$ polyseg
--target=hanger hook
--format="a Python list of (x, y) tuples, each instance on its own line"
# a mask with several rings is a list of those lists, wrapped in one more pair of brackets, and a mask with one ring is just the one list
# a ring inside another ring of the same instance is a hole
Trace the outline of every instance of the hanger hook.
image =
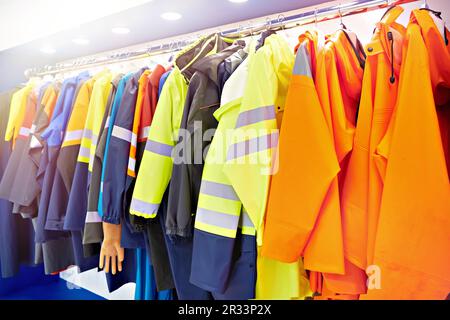
[(315, 26), (317, 29), (317, 16), (318, 10), (316, 7), (314, 11), (314, 16)]
[(268, 32), (271, 28), (272, 24), (272, 19), (270, 17), (266, 17), (266, 29)]
[(278, 23), (281, 24), (281, 28), (284, 29), (284, 24), (285, 16), (283, 14), (279, 14), (277, 18)]

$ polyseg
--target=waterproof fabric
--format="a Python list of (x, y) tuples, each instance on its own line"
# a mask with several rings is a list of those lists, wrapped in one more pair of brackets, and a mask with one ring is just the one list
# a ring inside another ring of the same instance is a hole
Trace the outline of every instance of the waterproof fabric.
[(183, 131), (174, 150), (174, 156), (178, 159), (173, 167), (172, 178), (172, 187), (169, 194), (169, 203), (166, 227), (168, 234), (191, 238), (193, 229), (192, 217), (196, 210), (203, 166), (203, 155), (209, 146), (209, 142), (201, 139), (202, 135), (215, 129), (218, 123), (213, 114), (220, 106), (218, 65), (243, 46), (233, 45), (218, 53), (206, 56), (192, 64), (191, 68), (196, 70), (190, 81), (180, 127)]
[(56, 103), (50, 124), (41, 136), (45, 141), (44, 149), (40, 161), (39, 169), (37, 175), (39, 181), (42, 181), (42, 190), (40, 198), (37, 224), (36, 229), (36, 242), (43, 243), (43, 250), (45, 273), (49, 274), (63, 270), (74, 263), (73, 251), (69, 232), (60, 231), (50, 231), (45, 229), (45, 226), (56, 169), (57, 159), (62, 142), (63, 134), (66, 128), (73, 105), (75, 92), (79, 81), (86, 78), (88, 74), (81, 74), (77, 77), (69, 78), (63, 82), (61, 89), (60, 94)]
[[(43, 143), (40, 137), (49, 124), (58, 95), (58, 85), (48, 85), (41, 88), (37, 98), (36, 113), (32, 112), (27, 113), (28, 124), (22, 123), (24, 134), (29, 130), (29, 136), (23, 135), (22, 138), (26, 138), (24, 149), (17, 164), (20, 169), (15, 172), (14, 182), (7, 186), (10, 190), (9, 200), (24, 209), (29, 206), (28, 211), (32, 216), (37, 216), (37, 197), (40, 191), (40, 186), (36, 180), (36, 175), (43, 147)], [(7, 176), (11, 173), (6, 172)]]
[[(217, 52), (230, 45), (218, 35), (214, 35), (201, 40), (184, 50), (176, 59), (174, 68), (170, 74), (162, 91), (154, 117), (154, 125), (151, 126), (144, 154), (137, 179), (130, 208), (131, 214), (148, 218), (155, 217), (172, 174), (173, 162), (171, 155), (173, 147), (176, 143), (183, 113), (188, 86), (186, 82), (190, 80), (194, 71), (191, 65), (196, 61), (209, 54)], [(145, 184), (149, 179), (155, 182), (150, 185)]]
[(449, 175), (447, 168), (449, 158), (448, 151), (449, 106), (450, 52), (448, 44), (445, 40), (449, 32), (442, 21), (431, 12), (424, 10), (412, 10), (403, 45), (403, 58), (400, 74), (398, 95), (393, 117), (385, 135), (377, 148), (384, 169), (381, 173), (384, 184), (375, 242), (373, 264), (379, 267), (381, 278), (381, 287), (370, 289), (366, 299), (445, 299), (449, 293), (450, 281), (448, 272), (450, 257), (450, 249), (448, 239), (450, 227), (450, 194)]
[[(30, 264), (33, 262), (34, 248), (33, 242), (34, 236), (30, 219), (24, 219), (19, 215), (12, 215), (12, 203), (4, 199), (0, 199), (0, 263), (1, 277), (6, 278), (15, 276), (19, 271), (20, 263)], [(11, 97), (21, 88), (17, 88), (10, 91), (6, 92), (0, 94), (0, 135), (4, 136), (6, 132), (7, 122), (9, 117)], [(0, 139), (0, 176), (4, 173), (11, 153), (12, 145), (11, 141), (5, 141), (5, 139)]]
[(125, 248), (145, 248), (145, 241), (143, 232), (135, 232), (130, 223), (128, 211), (129, 202), (130, 195), (128, 195), (131, 182), (127, 175), (130, 147), (132, 140), (132, 128), (136, 103), (139, 92), (139, 85), (140, 79), (148, 75), (149, 71), (142, 68), (132, 76), (127, 82), (124, 89), (124, 93), (114, 121), (110, 140), (108, 146), (108, 155), (104, 162), (105, 169), (102, 184), (102, 200), (103, 214), (102, 218), (103, 222), (117, 224), (122, 224), (122, 229), (121, 246)]
[(89, 171), (93, 166), (93, 159), (102, 121), (105, 111), (108, 97), (112, 88), (112, 75), (107, 69), (92, 77), (92, 81), (89, 102), (86, 110), (86, 104), (80, 105), (80, 110), (85, 116), (83, 131), (77, 131), (82, 135), (76, 134), (75, 136), (78, 149), (76, 160), (75, 167), (72, 166), (73, 174), (72, 183), (70, 187), (67, 205), (66, 215), (63, 221), (63, 229), (70, 231), (75, 262), (81, 270), (86, 270), (94, 268), (98, 263), (98, 256), (100, 249), (100, 244), (96, 243), (83, 245), (82, 241), (83, 237), (84, 224), (86, 219), (96, 219), (95, 213), (91, 213), (87, 211), (87, 205), (89, 185)]
[(105, 111), (102, 122), (95, 154), (88, 195), (88, 202), (87, 211), (92, 213), (86, 215), (86, 218), (83, 235), (83, 244), (100, 243), (103, 238), (103, 233), (102, 224), (99, 220), (95, 221), (91, 221), (88, 217), (92, 215), (98, 214), (98, 206), (100, 194), (101, 178), (103, 158), (109, 124), (110, 116), (118, 85), (123, 76), (122, 74), (118, 74), (111, 82), (112, 86), (107, 102)]

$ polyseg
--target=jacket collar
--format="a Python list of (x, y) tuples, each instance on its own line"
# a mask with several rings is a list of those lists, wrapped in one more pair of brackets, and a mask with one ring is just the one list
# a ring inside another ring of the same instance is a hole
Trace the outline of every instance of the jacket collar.
[(227, 48), (218, 53), (206, 56), (198, 60), (192, 64), (192, 70), (201, 72), (205, 75), (219, 87), (218, 67), (220, 63), (240, 49), (243, 49), (245, 45), (241, 42), (238, 43)]

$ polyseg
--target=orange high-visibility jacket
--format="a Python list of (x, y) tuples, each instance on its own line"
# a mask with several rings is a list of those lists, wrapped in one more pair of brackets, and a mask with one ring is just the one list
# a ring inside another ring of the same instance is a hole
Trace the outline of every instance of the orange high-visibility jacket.
[[(446, 105), (437, 107), (435, 102), (443, 103), (450, 87), (450, 54), (446, 39), (448, 32), (444, 27), (443, 23), (432, 17), (433, 13), (423, 10), (414, 10), (411, 15), (404, 42), (403, 62), (401, 67), (397, 101), (392, 123), (392, 129), (380, 144), (379, 151), (387, 160), (384, 178), (384, 185), (377, 231), (373, 264), (379, 268), (380, 287), (368, 291), (367, 299), (445, 299), (450, 291), (450, 187), (446, 161), (449, 161), (448, 149), (444, 152), (441, 129), (446, 128), (448, 133), (449, 116), (447, 99)], [(441, 101), (435, 101), (433, 92), (437, 94)], [(432, 86), (438, 84), (446, 84), (438, 89)]]
[[(395, 21), (403, 11), (402, 7), (396, 6), (387, 11), (377, 26), (371, 41), (366, 47), (367, 57), (364, 72), (363, 83), (353, 150), (349, 162), (344, 183), (341, 206), (343, 218), (343, 227), (346, 258), (364, 271), (371, 262), (383, 185), (380, 173), (385, 163), (376, 152), (377, 147), (386, 132), (397, 97), (397, 91), (402, 53), (402, 42), (406, 29)], [(388, 33), (392, 33), (393, 49), (392, 53)], [(394, 75), (391, 69), (393, 61)], [(391, 83), (390, 77), (394, 77)]]
[[(341, 30), (332, 36), (328, 37), (324, 46), (319, 48), (316, 59), (315, 86), (310, 88), (318, 97), (315, 105), (305, 99), (305, 89), (297, 84), (299, 78), (306, 81), (305, 76), (294, 73), (290, 91), (289, 109), (297, 115), (284, 117), (293, 122), (283, 123), (280, 138), (279, 171), (272, 179), (266, 224), (265, 247), (263, 254), (287, 262), (294, 261), (303, 255), (306, 269), (326, 273), (325, 278), (327, 285), (331, 291), (348, 294), (357, 294), (365, 292), (365, 273), (344, 259), (344, 247), (341, 222), (339, 180), (343, 175), (338, 173), (345, 170), (347, 158), (353, 147), (353, 136), (355, 129), (356, 114), (360, 96), (363, 71), (364, 55), (358, 42), (352, 43), (351, 36), (345, 31)], [(308, 48), (318, 47), (310, 44)], [(315, 85), (310, 77), (309, 83)]]

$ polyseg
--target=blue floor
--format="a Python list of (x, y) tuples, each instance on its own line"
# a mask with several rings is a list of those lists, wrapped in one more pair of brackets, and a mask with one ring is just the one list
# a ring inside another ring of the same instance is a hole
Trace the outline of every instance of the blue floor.
[(0, 299), (7, 300), (103, 300), (104, 298), (83, 289), (69, 289), (66, 281), (60, 279), (53, 283), (41, 285), (31, 286), (30, 287), (15, 291), (3, 296), (0, 296)]
[(103, 300), (104, 298), (84, 289), (77, 288), (64, 280), (60, 279), (58, 275), (52, 276), (45, 276), (44, 271), (42, 266), (38, 267), (23, 267), (18, 275), (14, 277), (6, 279), (0, 279), (0, 300)]

